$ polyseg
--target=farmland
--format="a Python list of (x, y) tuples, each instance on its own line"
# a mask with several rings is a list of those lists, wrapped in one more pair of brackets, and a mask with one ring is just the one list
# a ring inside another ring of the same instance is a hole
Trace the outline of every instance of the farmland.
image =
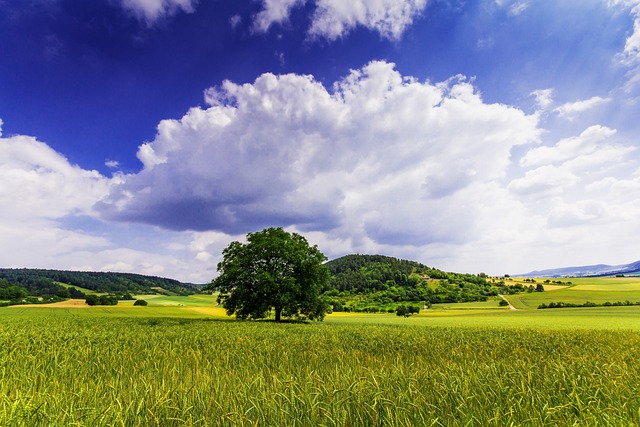
[[(76, 308), (62, 303), (47, 307), (8, 307), (0, 310), (0, 426), (74, 425), (103, 426), (334, 425), (444, 425), (636, 425), (640, 423), (640, 366), (640, 307), (620, 307), (513, 311), (498, 305), (498, 300), (459, 304), (441, 304), (408, 319), (391, 314), (333, 313), (322, 323), (308, 324), (234, 321), (229, 319), (209, 295), (184, 296), (147, 295), (148, 307), (135, 307), (127, 301), (113, 307)], [(546, 292), (508, 296), (515, 306), (534, 306), (541, 297), (552, 296), (556, 301), (570, 294), (594, 300), (598, 293), (608, 291), (610, 301), (635, 297), (637, 282), (610, 279), (587, 280)]]

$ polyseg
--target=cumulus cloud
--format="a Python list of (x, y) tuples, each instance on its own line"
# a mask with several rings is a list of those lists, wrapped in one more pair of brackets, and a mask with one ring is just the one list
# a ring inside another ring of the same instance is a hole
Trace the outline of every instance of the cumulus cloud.
[(138, 225), (131, 227), (125, 224), (109, 224), (99, 220), (93, 208), (96, 203), (108, 195), (110, 186), (119, 181), (119, 175), (109, 179), (94, 171), (85, 170), (69, 162), (65, 157), (34, 137), (19, 135), (2, 137), (2, 120), (0, 119), (0, 237), (0, 266), (19, 268), (50, 268), (101, 271), (119, 271), (166, 276), (202, 284), (211, 279), (215, 273), (215, 264), (223, 248), (234, 236), (211, 233), (190, 233), (178, 235)]
[(69, 163), (64, 157), (45, 144), (32, 137), (17, 135), (4, 138), (0, 137), (0, 206), (0, 244), (4, 249), (1, 262), (5, 266), (11, 265), (24, 266), (49, 258), (54, 251), (67, 252), (102, 246), (106, 242), (98, 236), (89, 236), (61, 227), (58, 221), (67, 216), (92, 215), (92, 205), (108, 193), (108, 181), (95, 171), (87, 171)]
[(586, 186), (598, 179), (601, 174), (609, 172), (624, 165), (626, 157), (636, 149), (631, 146), (612, 143), (608, 140), (616, 134), (616, 130), (607, 127), (596, 125), (588, 128), (578, 136), (562, 139), (552, 146), (537, 147), (529, 150), (520, 160), (520, 166), (529, 169), (522, 178), (515, 179), (508, 185), (510, 190), (521, 195), (534, 195), (546, 197), (572, 193), (579, 194), (576, 190), (577, 185)]
[(560, 117), (571, 119), (578, 114), (586, 111), (611, 101), (611, 98), (604, 98), (597, 96), (595, 96), (589, 99), (564, 104), (553, 110), (557, 112)]
[(108, 193), (108, 183), (98, 172), (84, 170), (77, 166), (72, 165), (61, 155), (45, 144), (32, 137), (18, 135), (6, 138), (0, 138), (0, 202), (3, 206), (0, 215), (4, 219), (21, 217), (32, 212), (48, 218), (58, 218), (72, 213), (89, 214), (94, 203)]
[(306, 231), (331, 232), (353, 242), (368, 240), (381, 244), (419, 244), (464, 239), (474, 232), (478, 206), (484, 203), (479, 189), (503, 179), (512, 147), (538, 140), (537, 118), (502, 104), (485, 104), (473, 86), (461, 76), (436, 85), (401, 76), (389, 62), (373, 62), (338, 81), (330, 91), (310, 76), (264, 74), (248, 85), (224, 81), (222, 87), (206, 92), (210, 108), (192, 108), (182, 119), (161, 121), (155, 140), (140, 147), (138, 155), (145, 167), (140, 173), (127, 176), (99, 206), (105, 218), (153, 224), (172, 230), (215, 230), (226, 233), (240, 234), (269, 225), (294, 226)]
[[(361, 26), (376, 31), (382, 36), (389, 39), (399, 39), (404, 31), (426, 7), (427, 0), (356, 0), (352, 1), (334, 0), (315, 0), (315, 9), (308, 33), (313, 37), (319, 37), (334, 40), (344, 36), (355, 28)], [(275, 23), (280, 24), (288, 20), (292, 8), (306, 4), (308, 0), (262, 0), (263, 8), (254, 18), (254, 26), (257, 30), (265, 32)]]
[(615, 134), (616, 130), (597, 125), (590, 127), (584, 131), (577, 137), (572, 137), (560, 140), (557, 144), (552, 147), (540, 147), (532, 149), (526, 153), (520, 161), (521, 166), (528, 167), (533, 167), (556, 163), (563, 163), (571, 159), (594, 153), (601, 148), (600, 143)]
[(122, 7), (133, 12), (138, 18), (147, 22), (147, 24), (152, 24), (162, 17), (164, 16), (171, 15), (180, 10), (191, 14), (194, 10), (198, 0), (121, 0)]
[(634, 217), (640, 215), (638, 175), (628, 178), (629, 168), (637, 167), (637, 161), (630, 155), (636, 150), (633, 146), (615, 141), (616, 130), (602, 126), (591, 126), (577, 136), (562, 139), (550, 147), (536, 147), (529, 150), (519, 162), (525, 171), (523, 176), (512, 180), (507, 187), (525, 210), (523, 214), (531, 224), (537, 223), (536, 229), (537, 236), (528, 236), (527, 241), (530, 248), (538, 247), (544, 250), (543, 256), (551, 262), (554, 256), (577, 261), (589, 259), (602, 263), (604, 259), (627, 259), (627, 252), (635, 250), (624, 243), (629, 240), (625, 237), (640, 231)]

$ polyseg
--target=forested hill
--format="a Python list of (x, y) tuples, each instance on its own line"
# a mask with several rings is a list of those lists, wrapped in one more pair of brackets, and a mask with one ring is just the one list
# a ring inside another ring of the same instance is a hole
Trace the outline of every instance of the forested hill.
[(419, 263), (380, 255), (348, 255), (325, 263), (331, 274), (329, 285), (323, 289), (323, 293), (330, 301), (335, 311), (346, 310), (357, 311), (378, 310), (384, 307), (392, 307), (399, 302), (449, 303), (485, 300), (500, 293), (512, 293), (524, 291), (524, 287), (507, 284), (502, 279), (488, 278), (482, 274), (476, 275), (445, 272)]
[(478, 275), (454, 273), (450, 273), (427, 266), (418, 262), (405, 260), (381, 255), (348, 255), (325, 263), (331, 274), (330, 286), (324, 290), (335, 289), (342, 291), (368, 292), (386, 289), (390, 286), (414, 287), (421, 281), (434, 279), (443, 280), (452, 283), (462, 285), (466, 283), (483, 286), (488, 284), (485, 278)]
[(7, 289), (11, 288), (13, 292), (17, 292), (16, 288), (24, 289), (31, 295), (43, 296), (48, 295), (56, 295), (69, 298), (69, 287), (77, 287), (101, 293), (118, 293), (145, 294), (167, 292), (180, 295), (192, 294), (198, 289), (197, 285), (180, 282), (176, 280), (152, 276), (126, 273), (102, 272), (89, 272), (31, 269), (12, 269), (0, 268), (0, 288)]

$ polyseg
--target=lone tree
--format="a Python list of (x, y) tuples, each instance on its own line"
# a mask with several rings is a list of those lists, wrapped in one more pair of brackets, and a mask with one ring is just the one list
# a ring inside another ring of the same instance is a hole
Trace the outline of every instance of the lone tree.
[(223, 250), (223, 259), (216, 268), (220, 274), (206, 288), (219, 292), (218, 299), (230, 316), (234, 314), (241, 319), (257, 319), (267, 317), (273, 308), (275, 314), (275, 321), (280, 322), (282, 317), (315, 320), (322, 321), (328, 308), (328, 304), (319, 298), (319, 292), (329, 279), (329, 269), (323, 264), (327, 259), (315, 246), (311, 247), (303, 236), (296, 233), (289, 233), (280, 228), (269, 228), (261, 231), (247, 234), (247, 244), (233, 242)]

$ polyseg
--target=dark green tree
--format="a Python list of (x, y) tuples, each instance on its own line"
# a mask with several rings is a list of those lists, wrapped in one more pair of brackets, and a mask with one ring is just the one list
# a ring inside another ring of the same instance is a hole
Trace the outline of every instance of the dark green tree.
[(207, 289), (219, 292), (218, 299), (230, 316), (234, 314), (241, 319), (251, 319), (266, 318), (273, 309), (277, 323), (282, 317), (315, 320), (323, 320), (328, 307), (327, 303), (319, 297), (320, 290), (327, 285), (329, 278), (328, 268), (323, 264), (327, 258), (315, 246), (311, 247), (303, 236), (296, 233), (289, 233), (280, 228), (270, 228), (247, 235), (247, 243), (233, 242), (223, 250), (223, 260), (218, 264), (217, 269), (220, 275), (209, 284)]
[(85, 296), (85, 303), (91, 306), (100, 305), (100, 297), (94, 294), (89, 294)]

